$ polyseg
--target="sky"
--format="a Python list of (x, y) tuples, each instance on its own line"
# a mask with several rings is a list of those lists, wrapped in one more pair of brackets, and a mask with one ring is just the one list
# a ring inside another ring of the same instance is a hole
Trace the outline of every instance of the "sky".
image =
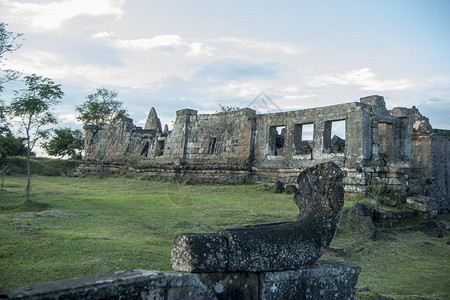
[[(171, 125), (177, 110), (188, 108), (197, 110), (201, 113), (213, 113), (219, 110), (219, 105), (242, 108), (250, 106), (260, 113), (293, 110), (358, 101), (362, 96), (383, 95), (388, 108), (416, 106), (430, 121), (433, 128), (450, 129), (450, 4), (449, 0), (305, 1), (253, 1), (168, 0), (162, 1), (116, 0), (0, 0), (0, 21), (8, 24), (8, 30), (25, 35), (22, 47), (7, 57), (4, 67), (22, 71), (24, 75), (35, 74), (50, 78), (62, 86), (65, 96), (54, 111), (60, 121), (59, 127), (82, 128), (76, 119), (75, 106), (84, 103), (86, 96), (103, 87), (118, 91), (118, 100), (122, 101), (137, 126), (143, 126), (151, 107), (155, 108), (163, 124)], [(2, 96), (7, 101), (20, 83), (8, 84)], [(267, 107), (259, 97), (268, 97), (273, 105)]]

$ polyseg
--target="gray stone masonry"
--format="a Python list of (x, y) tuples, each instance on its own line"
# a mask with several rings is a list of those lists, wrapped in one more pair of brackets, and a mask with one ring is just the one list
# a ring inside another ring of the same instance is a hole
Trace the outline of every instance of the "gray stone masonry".
[(276, 299), (299, 299), (330, 300), (355, 299), (356, 287), (358, 276), (361, 270), (359, 266), (343, 261), (326, 260), (318, 262), (314, 265), (296, 270), (258, 273), (248, 272), (196, 273), (150, 271), (140, 269), (64, 280), (8, 289), (0, 290), (0, 299), (31, 299), (35, 300), (52, 299), (156, 299), (164, 300), (231, 299), (257, 300)]
[(242, 183), (249, 180), (267, 183), (281, 182), (285, 184), (295, 183), (297, 175), (306, 168), (328, 161), (336, 163), (344, 172), (344, 188), (346, 192), (365, 193), (372, 184), (381, 184), (405, 194), (416, 194), (437, 198), (439, 212), (450, 211), (450, 130), (433, 129), (428, 120), (415, 107), (409, 108), (398, 107), (388, 110), (382, 96), (361, 97), (360, 101), (330, 106), (296, 110), (276, 113), (258, 114), (250, 107), (226, 113), (200, 114), (195, 110), (183, 109), (176, 112), (176, 118), (171, 131), (162, 128), (155, 109), (151, 109), (144, 129), (134, 126), (131, 119), (126, 119), (121, 125), (98, 128), (90, 125), (85, 128), (85, 158), (78, 170), (86, 172), (137, 172), (155, 176), (207, 182)]
[(415, 211), (419, 214), (420, 214), (423, 219), (427, 219), (436, 217), (438, 213), (438, 209), (439, 207), (438, 203), (436, 199), (432, 197), (418, 196), (412, 196), (407, 198), (406, 199), (406, 206), (407, 208)]

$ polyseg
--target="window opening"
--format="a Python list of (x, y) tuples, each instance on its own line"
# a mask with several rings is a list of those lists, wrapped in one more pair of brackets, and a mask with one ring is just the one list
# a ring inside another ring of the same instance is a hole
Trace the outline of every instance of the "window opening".
[(157, 148), (155, 152), (155, 156), (162, 156), (164, 152), (165, 142), (164, 140), (159, 140), (157, 144)]
[(158, 149), (160, 150), (164, 150), (165, 146), (165, 142), (164, 140), (160, 140), (159, 142), (158, 140)]
[(309, 123), (307, 124), (296, 124), (294, 130), (294, 149), (293, 153), (294, 155), (305, 154), (310, 154), (312, 153), (313, 143), (314, 129), (314, 125), (313, 123)]
[(216, 138), (210, 138), (209, 144), (208, 147), (208, 152), (206, 153), (210, 154), (213, 154), (215, 152), (216, 142)]
[(141, 150), (141, 155), (146, 156), (148, 155), (149, 146), (149, 142), (146, 142), (144, 146), (142, 152)]
[(268, 155), (284, 155), (284, 150), (285, 134), (286, 130), (285, 126), (270, 126), (269, 129), (269, 136)]
[(346, 120), (338, 120), (336, 121), (327, 121), (325, 122), (323, 138), (324, 138), (324, 146), (323, 153), (345, 153), (346, 124)]

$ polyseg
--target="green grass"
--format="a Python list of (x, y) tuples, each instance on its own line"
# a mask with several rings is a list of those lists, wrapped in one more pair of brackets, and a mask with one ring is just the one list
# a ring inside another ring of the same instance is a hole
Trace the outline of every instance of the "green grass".
[[(397, 299), (421, 299), (425, 297), (429, 299), (450, 299), (450, 245), (446, 243), (450, 238), (450, 234), (444, 230), (444, 238), (438, 238), (430, 237), (419, 231), (415, 230), (385, 233), (377, 232), (375, 240), (361, 238), (351, 232), (349, 222), (349, 213), (356, 200), (363, 202), (367, 200), (350, 198), (346, 200), (343, 217), (337, 233), (330, 246), (346, 248), (347, 252), (345, 256), (339, 258), (359, 265), (362, 269), (358, 281), (358, 286), (367, 288), (371, 291), (358, 293), (358, 299), (374, 299), (377, 294), (389, 295)], [(407, 226), (415, 227), (423, 220), (415, 218), (403, 224)], [(450, 215), (439, 215), (435, 221), (442, 219), (450, 221)], [(327, 259), (334, 258), (325, 254), (322, 258)], [(381, 207), (386, 210), (393, 208)]]
[[(0, 215), (47, 210), (60, 211), (77, 217), (17, 217), (0, 217), (0, 288), (11, 287), (35, 283), (136, 268), (160, 270), (170, 270), (170, 243), (177, 234), (187, 232), (214, 232), (222, 228), (269, 222), (295, 219), (298, 212), (291, 195), (271, 193), (259, 185), (192, 185), (167, 181), (147, 180), (143, 177), (32, 177), (32, 205), (24, 205), (26, 178), (19, 176), (8, 176), (5, 181), (6, 192), (0, 193)], [(431, 238), (418, 231), (399, 233), (380, 234), (376, 241), (362, 239), (349, 232), (348, 213), (355, 200), (347, 200), (345, 206), (345, 212), (337, 235), (332, 243), (333, 247), (346, 247), (348, 255), (340, 258), (358, 264), (362, 269), (357, 286), (367, 286), (370, 291), (357, 293), (359, 299), (373, 299), (376, 294), (401, 295), (405, 300), (415, 296), (450, 299), (450, 246), (446, 244), (450, 236), (446, 231), (443, 238)], [(353, 251), (363, 246), (363, 251)]]

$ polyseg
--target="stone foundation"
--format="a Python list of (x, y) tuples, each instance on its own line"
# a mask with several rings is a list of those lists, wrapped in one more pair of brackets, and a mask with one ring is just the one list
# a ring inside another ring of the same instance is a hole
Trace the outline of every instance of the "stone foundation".
[(355, 299), (357, 279), (361, 269), (357, 265), (342, 261), (324, 260), (316, 263), (312, 266), (294, 270), (271, 272), (241, 272), (197, 273), (167, 272), (141, 270), (123, 271), (107, 274), (51, 282), (3, 290), (0, 291), (0, 299), (128, 299), (215, 299), (337, 299)]

